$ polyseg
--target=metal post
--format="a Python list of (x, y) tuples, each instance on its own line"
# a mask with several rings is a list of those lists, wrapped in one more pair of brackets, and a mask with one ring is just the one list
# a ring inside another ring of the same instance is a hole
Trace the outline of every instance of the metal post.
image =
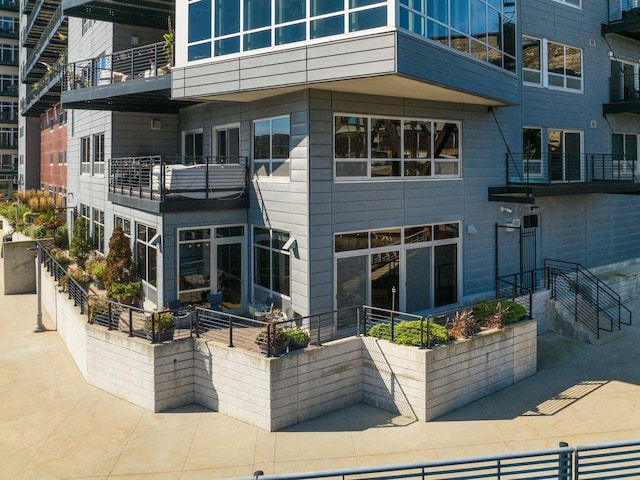
[(132, 312), (133, 312), (131, 308), (128, 309), (129, 323), (129, 337), (133, 337), (134, 336), (133, 333), (132, 316)]
[[(570, 478), (570, 453), (560, 453), (558, 456), (558, 479), (561, 480)], [(564, 442), (559, 442), (559, 448), (569, 447), (568, 443)]]
[(420, 322), (420, 348), (423, 349), (424, 347), (424, 317), (421, 317)]
[(41, 268), (40, 270), (42, 255), (42, 247), (39, 242), (36, 242), (36, 249), (37, 253), (36, 258), (36, 280), (37, 302), (36, 324), (32, 331), (36, 333), (45, 331), (42, 321), (41, 296)]
[(391, 327), (391, 340), (393, 343), (394, 339), (394, 328), (395, 324), (394, 320), (395, 302), (396, 287), (394, 285), (392, 288), (392, 298)]
[(154, 311), (151, 316), (151, 343), (154, 344), (156, 343), (156, 331), (155, 327), (156, 323), (156, 314)]
[(229, 317), (229, 347), (234, 347), (233, 342), (233, 321), (231, 317)]
[(321, 322), (320, 315), (319, 315), (315, 318), (317, 318), (317, 346), (321, 346)]
[(112, 304), (110, 303), (108, 303), (108, 330), (112, 330)]

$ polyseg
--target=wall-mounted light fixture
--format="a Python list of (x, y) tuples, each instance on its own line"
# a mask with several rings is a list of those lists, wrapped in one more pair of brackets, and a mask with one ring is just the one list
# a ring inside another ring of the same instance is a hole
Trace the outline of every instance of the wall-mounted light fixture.
[(514, 212), (513, 211), (507, 207), (501, 206), (500, 208), (500, 212), (505, 212), (510, 214)]

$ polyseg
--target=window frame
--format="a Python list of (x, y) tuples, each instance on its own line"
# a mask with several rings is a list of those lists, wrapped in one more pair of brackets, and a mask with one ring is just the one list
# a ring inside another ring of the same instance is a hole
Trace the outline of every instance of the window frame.
[[(158, 234), (158, 230), (154, 227), (140, 222), (135, 222), (135, 264), (136, 272), (138, 276), (144, 284), (154, 289), (157, 289), (158, 277), (158, 269), (157, 264), (159, 256), (159, 250), (157, 246), (151, 243), (151, 240)], [(152, 265), (151, 259), (155, 260), (155, 265)], [(143, 259), (145, 263), (141, 263)]]
[(101, 210), (94, 207), (92, 210), (92, 233), (93, 243), (94, 249), (103, 254), (104, 254), (105, 250), (105, 223), (104, 219), (105, 217), (104, 210)]
[[(523, 54), (525, 38), (538, 41), (540, 46), (539, 56), (541, 81), (539, 83), (533, 82), (525, 81), (525, 72), (539, 72), (534, 69), (525, 69), (523, 61), (522, 72), (522, 81), (523, 85), (539, 87), (566, 92), (579, 93), (584, 93), (584, 51), (582, 48), (567, 44), (562, 43), (545, 38), (541, 38), (529, 35), (523, 34), (520, 40), (520, 46), (521, 54)], [(550, 72), (549, 60), (549, 50), (550, 46), (555, 46), (562, 47), (563, 51), (562, 60), (563, 58), (563, 73)], [(570, 75), (567, 74), (567, 49), (573, 49), (578, 51), (580, 56), (580, 76)], [(580, 81), (580, 88), (574, 88), (568, 86), (569, 81)], [(553, 78), (562, 79), (563, 86), (554, 85), (551, 79)]]
[[(252, 140), (251, 144), (252, 156), (252, 173), (255, 178), (262, 181), (264, 180), (286, 182), (290, 182), (291, 168), (291, 120), (290, 115), (278, 116), (256, 119), (252, 123)], [(274, 148), (279, 148), (275, 140), (274, 127), (273, 129), (274, 122), (278, 121), (286, 119), (288, 124), (287, 146), (286, 144), (287, 153), (287, 157), (274, 157)], [(258, 137), (256, 135), (256, 125), (269, 122), (269, 154), (268, 158), (256, 158), (256, 145)], [(287, 175), (274, 175), (274, 165), (278, 165), (278, 169), (286, 166)], [(265, 175), (258, 174), (258, 166), (263, 166), (268, 173)]]
[[(263, 292), (272, 297), (278, 297), (283, 299), (290, 300), (291, 296), (291, 261), (292, 257), (289, 250), (285, 250), (277, 246), (278, 241), (283, 244), (292, 237), (290, 233), (282, 230), (270, 228), (258, 225), (251, 225), (251, 247), (252, 254), (251, 279), (254, 293), (258, 290)], [(256, 270), (260, 265), (258, 264), (259, 252), (267, 253), (268, 257), (268, 273), (269, 285), (268, 287), (258, 282), (261, 275), (257, 274)], [(258, 229), (263, 230), (269, 235), (268, 246), (259, 243), (255, 240), (260, 236), (256, 233)], [(285, 269), (281, 273), (280, 269), (281, 261), (278, 261), (278, 280), (277, 285), (274, 279), (274, 258), (281, 259), (284, 261)], [(275, 289), (279, 285), (285, 285), (285, 289)]]
[(103, 133), (93, 134), (92, 165), (91, 169), (92, 175), (104, 175), (105, 167), (105, 134)]
[(92, 152), (91, 147), (91, 136), (83, 136), (80, 140), (80, 149), (81, 171), (81, 175), (91, 175), (92, 172), (91, 163), (92, 156), (91, 155)]
[[(401, 117), (339, 112), (334, 112), (333, 117), (333, 177), (335, 182), (372, 181), (442, 180), (461, 179), (462, 175), (463, 158), (462, 151), (462, 138), (463, 124), (462, 120), (408, 117)], [(365, 156), (353, 157), (337, 157), (337, 121), (339, 117), (360, 119), (364, 121), (366, 151)], [(373, 144), (379, 142), (374, 142), (374, 121), (384, 121), (399, 122), (400, 130), (400, 143), (398, 148), (399, 154), (395, 157), (379, 157), (374, 156)], [(429, 125), (429, 156), (407, 156), (407, 126), (415, 123)], [(439, 131), (438, 126), (454, 125), (456, 130), (456, 157), (436, 156), (436, 138)], [(367, 162), (366, 175), (338, 175), (338, 169), (339, 165), (353, 164)], [(399, 174), (385, 175), (373, 175), (373, 164), (382, 162), (381, 158), (385, 158), (387, 163), (391, 163), (392, 171), (394, 166), (393, 162), (398, 162), (399, 168)], [(437, 173), (446, 165), (455, 165), (456, 173)], [(418, 171), (428, 166), (428, 174), (423, 174)], [(419, 172), (414, 175), (406, 174), (410, 170)]]

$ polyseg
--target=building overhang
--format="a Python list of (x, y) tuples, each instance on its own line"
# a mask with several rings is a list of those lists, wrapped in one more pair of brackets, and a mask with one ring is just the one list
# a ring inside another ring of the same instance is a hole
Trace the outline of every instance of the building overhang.
[(63, 0), (63, 10), (65, 15), (109, 22), (163, 29), (167, 29), (168, 16), (174, 18), (175, 10), (175, 0)]
[(172, 95), (176, 98), (217, 101), (246, 102), (306, 89), (314, 89), (490, 106), (516, 105), (519, 101), (520, 78), (512, 73), (422, 38), (398, 30), (391, 30), (370, 34), (306, 44), (256, 53), (248, 53), (230, 58), (214, 58), (204, 62), (174, 66), (172, 70)]
[(229, 93), (212, 96), (206, 96), (194, 97), (200, 100), (231, 102), (249, 102), (275, 96), (307, 89), (312, 89), (371, 95), (386, 96), (436, 101), (494, 106), (507, 106), (508, 102), (480, 96), (454, 90), (437, 85), (430, 84), (400, 75), (393, 74), (377, 76), (327, 82), (310, 82), (302, 85), (270, 88)]
[(249, 206), (249, 200), (247, 196), (231, 200), (212, 199), (206, 200), (190, 199), (186, 199), (167, 201), (158, 201), (113, 193), (108, 193), (108, 200), (113, 203), (119, 205), (142, 211), (158, 214), (162, 213), (195, 212), (215, 211), (237, 209), (247, 209)]
[(61, 96), (61, 101), (65, 108), (76, 109), (150, 113), (177, 113), (181, 108), (191, 105), (192, 102), (181, 100), (172, 100), (170, 89), (171, 80), (170, 75), (147, 78), (124, 82), (111, 83), (106, 85), (68, 90), (64, 91)]
[(603, 104), (603, 115), (618, 114), (627, 113), (640, 114), (640, 99), (636, 99), (634, 100), (626, 101), (607, 104)]

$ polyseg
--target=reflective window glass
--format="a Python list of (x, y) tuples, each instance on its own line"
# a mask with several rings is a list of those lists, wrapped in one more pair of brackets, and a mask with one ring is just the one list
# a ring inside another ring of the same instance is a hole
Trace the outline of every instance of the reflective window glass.
[(289, 25), (284, 27), (276, 28), (275, 37), (275, 44), (278, 45), (297, 42), (306, 40), (306, 27), (305, 23), (299, 23), (297, 24)]
[(306, 0), (275, 0), (275, 20), (276, 24), (283, 23), (305, 18), (306, 14)]
[(244, 26), (244, 30), (249, 30), (264, 27), (271, 24), (271, 0), (244, 0), (244, 8), (243, 12)]
[(215, 20), (215, 27), (214, 34), (216, 37), (236, 33), (240, 31), (240, 0), (215, 0), (215, 6), (214, 16)]
[(316, 16), (339, 11), (344, 9), (344, 0), (310, 0), (310, 12), (311, 16)]
[(312, 20), (310, 26), (310, 38), (319, 38), (327, 36), (342, 34), (344, 33), (344, 15), (337, 15), (339, 16), (328, 17), (315, 20)]
[(264, 48), (271, 46), (271, 30), (264, 30), (262, 31), (249, 33), (244, 36), (244, 50), (246, 51), (255, 49)]
[(211, 0), (200, 0), (200, 1), (188, 4), (188, 42), (195, 42), (208, 39), (211, 37)]
[(220, 40), (215, 41), (215, 55), (218, 56), (236, 53), (240, 51), (240, 36), (235, 36)]
[(385, 7), (376, 8), (349, 13), (349, 31), (353, 32), (368, 29), (384, 26), (387, 24), (387, 8)]

